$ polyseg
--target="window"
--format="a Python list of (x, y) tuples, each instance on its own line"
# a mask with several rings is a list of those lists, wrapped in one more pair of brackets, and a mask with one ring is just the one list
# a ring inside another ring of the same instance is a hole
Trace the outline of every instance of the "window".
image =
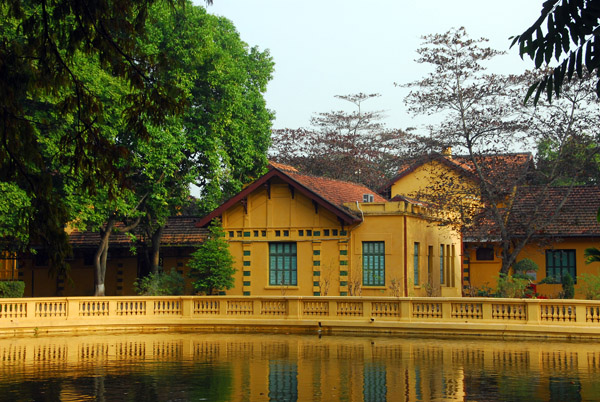
[(493, 261), (494, 259), (494, 249), (490, 247), (478, 247), (476, 250), (476, 259), (480, 261)]
[(372, 194), (363, 194), (363, 202), (369, 203), (374, 201), (374, 195)]
[(269, 285), (297, 285), (297, 266), (296, 243), (269, 243)]
[(576, 282), (576, 267), (575, 256), (576, 258), (575, 250), (546, 250), (546, 277), (553, 277), (557, 282), (561, 282), (563, 275), (567, 272)]
[(414, 273), (414, 285), (417, 286), (420, 284), (419, 279), (419, 253), (420, 245), (417, 241), (414, 244), (414, 259), (413, 263)]
[(445, 269), (444, 260), (444, 245), (440, 245), (440, 284), (444, 284), (445, 282), (445, 277), (444, 273)]
[(363, 242), (363, 286), (385, 286), (385, 242)]

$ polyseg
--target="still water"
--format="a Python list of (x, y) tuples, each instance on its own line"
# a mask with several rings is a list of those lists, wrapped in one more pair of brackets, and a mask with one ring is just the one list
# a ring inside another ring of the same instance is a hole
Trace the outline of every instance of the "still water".
[(447, 340), (388, 337), (360, 337), (250, 334), (163, 333), (159, 334), (141, 334), (29, 337), (0, 339), (0, 401), (366, 401), (600, 401), (600, 344), (590, 343)]

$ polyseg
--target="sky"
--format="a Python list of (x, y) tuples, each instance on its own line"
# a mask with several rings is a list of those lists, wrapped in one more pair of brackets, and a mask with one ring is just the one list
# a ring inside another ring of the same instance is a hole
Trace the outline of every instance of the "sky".
[(267, 107), (276, 113), (273, 128), (296, 128), (309, 126), (311, 116), (317, 113), (338, 110), (353, 111), (353, 105), (334, 96), (361, 93), (377, 93), (382, 95), (363, 104), (366, 110), (384, 110), (386, 127), (404, 129), (415, 126), (420, 131), (430, 118), (409, 116), (403, 101), (409, 89), (396, 87), (394, 83), (405, 84), (422, 78), (430, 70), (414, 61), (423, 35), (447, 32), (450, 28), (464, 26), (471, 38), (488, 37), (490, 46), (499, 50), (506, 50), (508, 54), (494, 59), (487, 65), (490, 72), (499, 73), (519, 73), (534, 66), (530, 59), (521, 60), (516, 48), (510, 49), (510, 36), (522, 33), (539, 17), (543, 0), (505, 0), (501, 1), (479, 0), (374, 0), (368, 1), (344, 0), (214, 0), (213, 5), (207, 6), (208, 12), (228, 18), (233, 22), (245, 42), (262, 50), (269, 49), (275, 63), (275, 71), (266, 93)]

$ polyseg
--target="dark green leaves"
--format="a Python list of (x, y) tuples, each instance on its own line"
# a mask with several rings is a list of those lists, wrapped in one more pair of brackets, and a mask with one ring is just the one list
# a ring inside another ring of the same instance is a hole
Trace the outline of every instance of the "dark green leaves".
[[(559, 96), (566, 75), (567, 81), (571, 80), (575, 71), (580, 79), (583, 75), (583, 66), (590, 72), (597, 70), (600, 65), (600, 7), (597, 2), (578, 0), (550, 0), (543, 4), (540, 18), (521, 35), (514, 37), (511, 47), (518, 43), (520, 56), (527, 55), (534, 61), (536, 68), (540, 68), (551, 62), (552, 56), (561, 64), (549, 75), (535, 83), (538, 90), (534, 99), (535, 104), (544, 88), (549, 101), (553, 95)], [(545, 21), (546, 33), (541, 29)], [(571, 43), (577, 48), (571, 52)], [(535, 39), (532, 38), (535, 31)], [(596, 92), (600, 97), (600, 91)]]

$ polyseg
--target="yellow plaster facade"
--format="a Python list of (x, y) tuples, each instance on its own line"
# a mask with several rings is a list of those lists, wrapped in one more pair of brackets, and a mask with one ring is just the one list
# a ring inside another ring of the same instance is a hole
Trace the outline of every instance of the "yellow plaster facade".
[[(537, 283), (547, 277), (549, 273), (546, 259), (547, 252), (559, 252), (563, 250), (573, 252), (575, 257), (575, 277), (584, 274), (600, 275), (600, 263), (586, 264), (584, 252), (585, 248), (598, 247), (600, 243), (600, 238), (587, 237), (589, 238), (572, 238), (556, 239), (551, 242), (533, 242), (529, 244), (519, 253), (517, 261), (528, 258), (534, 261), (539, 266), (533, 282)], [(481, 288), (485, 286), (493, 288), (497, 287), (497, 281), (502, 262), (497, 248), (494, 249), (493, 260), (478, 260), (475, 246), (466, 251), (465, 271), (471, 274), (470, 282), (472, 286)], [(541, 295), (550, 298), (557, 298), (562, 289), (561, 284), (539, 284), (536, 291)], [(580, 289), (580, 284), (576, 279), (575, 288), (575, 298), (585, 298)]]
[[(448, 226), (443, 226), (440, 219), (408, 203), (400, 202), (368, 203), (346, 203), (345, 207), (363, 218), (361, 222), (346, 225), (331, 212), (283, 181), (272, 179), (268, 189), (261, 187), (246, 196), (243, 201), (222, 212), (221, 217), (237, 270), (234, 289), (225, 292), (229, 295), (310, 296), (316, 295), (411, 296), (439, 295), (444, 296), (461, 296), (460, 248), (460, 235)], [(273, 271), (273, 247), (279, 244), (292, 245), (295, 255), (295, 273), (292, 283), (276, 283), (277, 276)], [(370, 281), (375, 283), (365, 283), (363, 247), (366, 242), (381, 247), (381, 255), (375, 258), (385, 264)]]

